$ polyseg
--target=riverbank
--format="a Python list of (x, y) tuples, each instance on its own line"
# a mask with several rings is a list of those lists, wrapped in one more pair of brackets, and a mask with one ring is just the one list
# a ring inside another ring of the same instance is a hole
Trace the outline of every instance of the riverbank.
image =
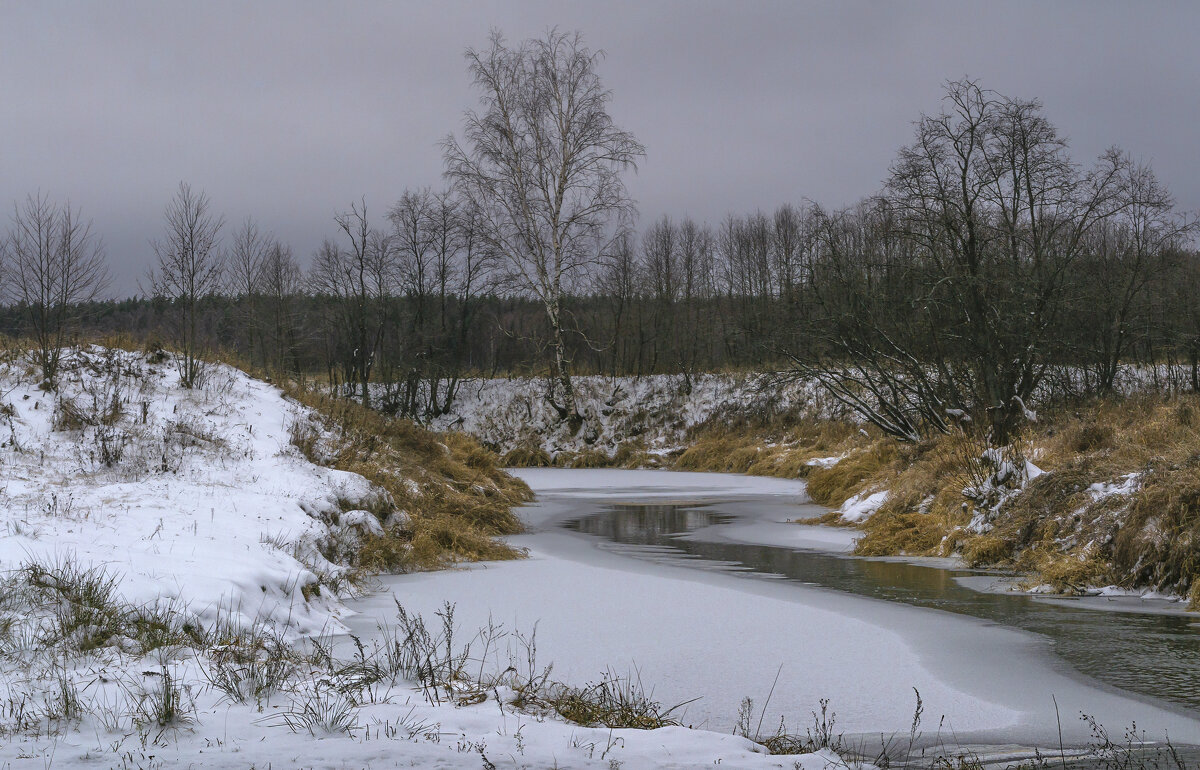
[[(865, 556), (911, 555), (961, 558), (968, 566), (1006, 569), (1020, 576), (1009, 587), (1037, 593), (1082, 596), (1143, 596), (1194, 608), (1200, 600), (1200, 564), (1194, 557), (1200, 538), (1200, 499), (1195, 458), (1200, 456), (1200, 399), (1190, 394), (1165, 397), (1142, 395), (1082, 405), (1072, 411), (1045, 412), (1010, 446), (996, 449), (964, 432), (936, 436), (915, 445), (834, 423), (779, 419), (737, 428), (710, 424), (693, 432), (694, 444), (679, 456), (676, 466), (771, 472), (774, 467), (806, 479), (813, 500), (835, 510), (824, 521), (861, 530), (854, 553)], [(736, 458), (750, 455), (753, 447), (763, 447), (752, 462)]]
[(1030, 421), (1011, 445), (994, 449), (976, 435), (969, 424), (914, 444), (897, 441), (851, 419), (802, 382), (776, 382), (766, 375), (702, 375), (694, 377), (579, 378), (579, 391), (584, 427), (573, 433), (543, 402), (537, 380), (483, 380), (466, 383), (454, 412), (438, 419), (436, 425), (464, 429), (500, 454), (506, 464), (520, 466), (650, 468), (741, 473), (806, 480), (813, 500), (836, 511), (825, 522), (861, 530), (855, 552), (860, 555), (957, 557), (971, 566), (1007, 570), (1021, 576), (1016, 589), (1064, 595), (1137, 594), (1198, 605), (1200, 598), (1200, 483), (1196, 473), (1200, 447), (1200, 398), (1193, 394), (1160, 395), (1143, 391), (1029, 414)]

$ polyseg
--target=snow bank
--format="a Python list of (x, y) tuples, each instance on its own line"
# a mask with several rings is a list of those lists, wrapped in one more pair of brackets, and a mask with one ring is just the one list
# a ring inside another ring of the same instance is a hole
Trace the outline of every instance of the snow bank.
[(664, 453), (681, 447), (688, 429), (720, 415), (766, 413), (791, 410), (816, 403), (817, 391), (814, 385), (796, 382), (779, 383), (767, 375), (698, 374), (689, 381), (678, 374), (612, 378), (600, 376), (574, 378), (580, 412), (585, 416), (585, 426), (574, 435), (545, 400), (545, 380), (530, 378), (465, 380), (450, 413), (432, 421), (431, 428), (462, 430), (504, 453), (519, 447), (538, 447), (553, 456), (561, 452), (602, 451), (612, 456), (623, 443), (640, 442), (650, 453)]
[(227, 366), (211, 366), (202, 387), (183, 389), (171, 358), (151, 362), (145, 354), (89, 348), (66, 353), (58, 394), (41, 391), (20, 360), (0, 368), (0, 391), (6, 414), (1, 429), (0, 465), (5, 480), (0, 500), (0, 569), (8, 570), (28, 561), (53, 562), (69, 557), (84, 566), (100, 566), (118, 578), (119, 593), (135, 606), (170, 599), (206, 622), (271, 620), (293, 637), (340, 628), (341, 604), (326, 591), (319, 597), (302, 589), (318, 581), (318, 573), (342, 569), (320, 557), (315, 545), (332, 534), (340, 500), (366, 498), (372, 489), (361, 476), (313, 465), (290, 445), (288, 427), (307, 413), (274, 387)]
[(844, 502), (839, 511), (842, 521), (853, 523), (862, 522), (871, 516), (886, 502), (889, 493), (885, 490), (880, 492), (856, 494)]

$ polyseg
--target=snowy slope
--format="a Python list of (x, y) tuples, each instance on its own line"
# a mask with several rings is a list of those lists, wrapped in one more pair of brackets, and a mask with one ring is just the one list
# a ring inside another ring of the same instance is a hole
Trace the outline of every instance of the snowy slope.
[(688, 381), (678, 374), (612, 378), (600, 376), (574, 378), (580, 412), (586, 417), (584, 427), (574, 435), (545, 400), (545, 381), (535, 378), (465, 380), (451, 412), (432, 421), (435, 429), (457, 429), (474, 436), (503, 454), (518, 447), (539, 447), (552, 455), (596, 449), (612, 456), (623, 443), (638, 442), (654, 454), (682, 448), (687, 429), (722, 415), (768, 414), (813, 404), (817, 396), (813, 386), (795, 382), (780, 383), (766, 375), (700, 374)]
[(313, 465), (289, 444), (288, 428), (305, 413), (274, 387), (227, 366), (213, 366), (201, 388), (184, 390), (171, 359), (151, 363), (145, 354), (92, 348), (68, 353), (58, 394), (42, 392), (19, 360), (0, 370), (0, 388), (9, 412), (0, 425), (0, 467), (4, 480), (0, 504), (0, 566), (11, 568), (26, 561), (52, 561), (69, 553), (83, 565), (101, 566), (119, 578), (118, 590), (132, 604), (167, 598), (186, 606), (203, 620), (265, 618), (281, 624), (297, 635), (338, 628), (339, 605), (328, 598), (305, 600), (302, 589), (318, 579), (317, 572), (339, 571), (309, 546), (331, 535), (329, 519), (338, 509), (338, 500), (366, 498), (371, 486), (359, 476)]

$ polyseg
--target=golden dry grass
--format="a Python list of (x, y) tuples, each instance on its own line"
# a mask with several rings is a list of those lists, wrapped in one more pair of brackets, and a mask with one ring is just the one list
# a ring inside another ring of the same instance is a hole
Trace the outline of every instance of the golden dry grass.
[(519, 446), (505, 453), (500, 460), (500, 464), (505, 467), (550, 467), (554, 465), (554, 459), (541, 446)]
[(858, 426), (843, 421), (823, 420), (800, 414), (790, 413), (774, 416), (769, 419), (715, 420), (691, 430), (688, 448), (673, 461), (672, 467), (682, 470), (743, 473), (784, 478), (811, 477), (818, 470), (808, 465), (810, 460), (843, 454), (869, 440), (860, 434)]
[[(1025, 437), (1031, 458), (1046, 472), (1005, 501), (988, 532), (982, 535), (963, 528), (975, 510), (962, 491), (971, 480), (968, 458), (979, 450), (978, 443), (963, 435), (941, 436), (917, 447), (900, 447), (889, 463), (877, 448), (872, 459), (863, 450), (842, 461), (855, 464), (815, 488), (814, 499), (837, 500), (866, 490), (889, 489), (888, 501), (862, 527), (866, 532), (856, 551), (861, 555), (959, 553), (970, 566), (1006, 566), (1027, 574), (1028, 582), (1049, 584), (1059, 591), (1074, 592), (1090, 585), (1113, 583), (1128, 587), (1148, 587), (1187, 594), (1200, 605), (1200, 475), (1200, 398), (1194, 395), (1148, 396), (1100, 400), (1045, 416)], [(1095, 485), (1117, 486), (1132, 474), (1138, 474), (1139, 486), (1130, 494), (1098, 494)]]
[(1188, 591), (1193, 591), (1200, 578), (1200, 456), (1195, 456), (1180, 464), (1160, 464), (1147, 474), (1142, 490), (1134, 496), (1124, 526), (1116, 533), (1112, 550), (1113, 564), (1120, 575), (1133, 584)]
[(285, 387), (286, 394), (316, 411), (326, 429), (338, 437), (330, 444), (321, 442), (311, 431), (293, 430), (293, 442), (315, 462), (361, 475), (388, 492), (395, 509), (405, 511), (410, 522), (402, 532), (365, 539), (359, 559), (366, 568), (393, 571), (436, 568), (455, 561), (516, 558), (522, 554), (496, 537), (520, 532), (523, 525), (511, 509), (532, 497), (527, 485), (500, 470), (498, 458), (471, 438), (458, 433), (436, 434), (402, 418), (390, 417), (347, 400), (335, 398), (291, 384)]
[(904, 455), (898, 442), (889, 438), (878, 438), (863, 446), (850, 450), (844, 458), (831, 467), (812, 467), (807, 474), (808, 491), (813, 500), (820, 504), (832, 507), (839, 506), (851, 497), (873, 487), (875, 483), (890, 480), (904, 465)]
[(1081, 408), (1051, 416), (1051, 421), (1040, 429), (1039, 446), (1044, 448), (1038, 462), (1049, 470), (1081, 456), (1090, 458), (1098, 474), (1112, 476), (1142, 468), (1153, 460), (1179, 464), (1200, 451), (1200, 397), (1191, 394), (1166, 397), (1147, 394), (1127, 398), (1096, 401)]

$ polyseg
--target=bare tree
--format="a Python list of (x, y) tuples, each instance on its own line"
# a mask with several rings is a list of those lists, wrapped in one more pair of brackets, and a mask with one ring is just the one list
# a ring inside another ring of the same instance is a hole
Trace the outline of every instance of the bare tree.
[(303, 291), (302, 275), (289, 247), (277, 241), (273, 241), (267, 250), (259, 274), (259, 289), (262, 299), (262, 316), (264, 335), (263, 346), (268, 367), (275, 371), (284, 371), (289, 367), (294, 371), (298, 368), (296, 358), (298, 344), (297, 333), (298, 311), (294, 304)]
[(921, 117), (913, 144), (901, 149), (892, 168), (884, 197), (864, 209), (824, 219), (818, 296), (827, 311), (820, 323), (830, 357), (808, 371), (822, 369), (828, 390), (888, 432), (913, 441), (925, 430), (947, 430), (952, 418), (972, 418), (997, 445), (1006, 445), (1019, 425), (1032, 415), (1028, 405), (1057, 358), (1059, 332), (1071, 309), (1070, 276), (1086, 252), (1089, 232), (1119, 211), (1126, 158), (1114, 149), (1106, 152), (1091, 171), (1083, 172), (1068, 156), (1065, 142), (1042, 113), (1041, 103), (1000, 96), (968, 80), (948, 84), (943, 113)]
[(652, 302), (651, 323), (653, 348), (649, 365), (651, 371), (657, 371), (660, 352), (673, 363), (677, 340), (675, 334), (675, 313), (680, 294), (681, 284), (679, 267), (678, 228), (666, 215), (649, 227), (642, 237), (643, 262)]
[(388, 238), (370, 227), (365, 200), (351, 205), (351, 210), (335, 215), (335, 222), (345, 238), (348, 248), (339, 248), (334, 242), (326, 240), (314, 258), (309, 277), (312, 290), (334, 299), (338, 321), (344, 336), (343, 360), (347, 382), (355, 385), (364, 406), (370, 406), (369, 382), (378, 360), (379, 343), (387, 325), (385, 300), (390, 295), (395, 274), (394, 253)]
[(274, 239), (270, 235), (262, 233), (257, 224), (251, 217), (247, 217), (234, 234), (232, 243), (228, 255), (225, 275), (227, 279), (227, 290), (235, 298), (252, 296), (259, 292), (263, 267)]
[(561, 416), (577, 428), (581, 423), (570, 374), (571, 362), (564, 335), (566, 324), (564, 298), (578, 274), (597, 262), (615, 236), (629, 226), (635, 208), (620, 175), (644, 155), (644, 148), (630, 133), (615, 126), (607, 109), (612, 93), (603, 87), (596, 68), (603, 54), (586, 48), (579, 33), (549, 32), (544, 39), (529, 40), (511, 49), (498, 32), (492, 32), (489, 49), (467, 51), (468, 68), (481, 97), (482, 110), (467, 112), (462, 143), (452, 135), (444, 143), (446, 175), (458, 192), (478, 210), (481, 232), (495, 252), (508, 257), (508, 275), (516, 291), (534, 295), (543, 305), (549, 326), (552, 386), (547, 398)]
[(210, 210), (210, 201), (203, 192), (194, 192), (188, 183), (181, 183), (175, 196), (165, 209), (165, 232), (163, 238), (152, 242), (157, 259), (157, 269), (152, 269), (149, 280), (154, 295), (172, 301), (183, 314), (178, 340), (182, 357), (180, 368), (181, 383), (186, 389), (197, 385), (203, 372), (198, 327), (200, 302), (221, 290), (224, 267), (224, 256), (220, 250), (220, 234), (224, 219)]
[(431, 390), (436, 389), (435, 360), (440, 342), (437, 337), (436, 311), (434, 307), (437, 279), (437, 245), (446, 235), (438, 231), (434, 197), (428, 190), (406, 191), (388, 213), (397, 271), (398, 287), (405, 300), (405, 316), (396, 330), (401, 372), (396, 377), (390, 378), (386, 395), (390, 409), (412, 416), (419, 412), (423, 383)]
[(245, 326), (250, 343), (250, 356), (253, 361), (256, 353), (265, 365), (266, 353), (263, 347), (260, 313), (262, 301), (262, 272), (274, 239), (270, 235), (262, 233), (254, 220), (248, 216), (234, 234), (226, 262), (226, 290), (237, 304), (238, 318)]
[(1081, 309), (1087, 320), (1082, 325), (1092, 342), (1092, 349), (1084, 352), (1095, 373), (1095, 389), (1105, 393), (1112, 392), (1119, 371), (1135, 341), (1135, 326), (1146, 314), (1139, 306), (1152, 281), (1173, 268), (1172, 261), (1179, 259), (1184, 244), (1197, 229), (1197, 220), (1173, 212), (1173, 199), (1149, 166), (1129, 163), (1122, 174), (1116, 215), (1092, 229), (1085, 242), (1086, 255), (1078, 281), (1084, 301)]
[(388, 214), (400, 288), (403, 294), (404, 317), (398, 328), (396, 346), (401, 350), (405, 371), (390, 396), (392, 408), (410, 415), (431, 417), (444, 414), (453, 402), (468, 358), (466, 347), (478, 308), (480, 293), (486, 291), (496, 262), (478, 234), (478, 216), (471, 206), (448, 191), (435, 193), (425, 190), (416, 192), (406, 191)]
[(694, 220), (685, 217), (679, 226), (679, 266), (681, 274), (681, 317), (679, 321), (681, 340), (678, 352), (678, 366), (685, 379), (685, 386), (690, 393), (692, 385), (692, 377), (699, 366), (702, 348), (713, 332), (705, 302), (711, 300), (713, 288), (713, 240), (711, 232), (705, 227), (698, 226)]
[(63, 347), (83, 304), (94, 300), (107, 286), (108, 279), (103, 243), (93, 234), (91, 221), (82, 221), (79, 211), (66, 204), (59, 208), (40, 193), (26, 198), (25, 205), (14, 207), (11, 228), (0, 247), (4, 253), (10, 280), (10, 297), (24, 309), (35, 348), (33, 354), (47, 387), (54, 387)]

